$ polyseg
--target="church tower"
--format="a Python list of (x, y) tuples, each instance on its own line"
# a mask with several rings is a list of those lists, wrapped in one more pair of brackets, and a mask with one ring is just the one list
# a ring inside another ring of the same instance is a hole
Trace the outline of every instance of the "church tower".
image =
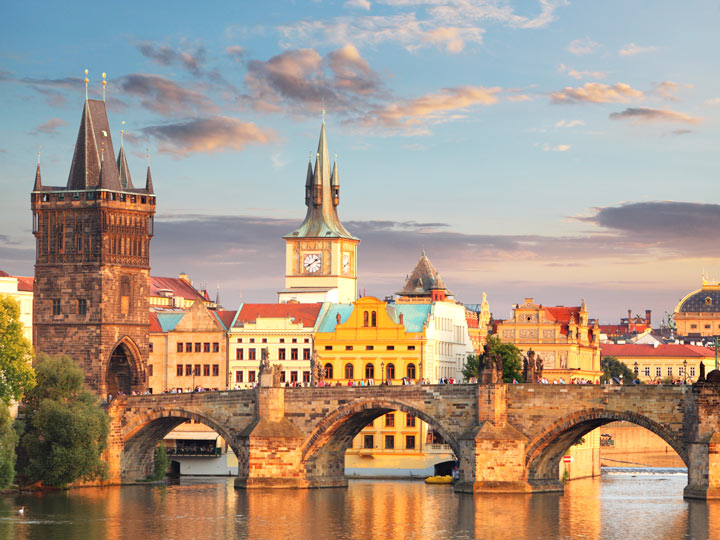
[(323, 119), (314, 169), (309, 161), (305, 186), (305, 204), (308, 210), (305, 219), (298, 229), (284, 237), (286, 244), (286, 288), (278, 293), (279, 301), (322, 302), (348, 303), (356, 300), (357, 278), (357, 247), (359, 240), (351, 235), (343, 226), (338, 218), (337, 209), (340, 199), (340, 188), (338, 168), (336, 158), (331, 171), (327, 146), (325, 124)]
[(122, 144), (116, 160), (104, 100), (91, 100), (86, 97), (67, 184), (58, 188), (42, 185), (39, 163), (31, 197), (36, 253), (34, 289), (33, 331), (36, 351), (54, 355), (65, 354), (75, 359), (84, 370), (86, 385), (101, 395), (145, 390), (146, 385), (146, 361), (148, 356), (149, 308), (148, 299), (150, 242), (153, 232), (156, 200), (148, 167), (145, 188), (134, 188)]

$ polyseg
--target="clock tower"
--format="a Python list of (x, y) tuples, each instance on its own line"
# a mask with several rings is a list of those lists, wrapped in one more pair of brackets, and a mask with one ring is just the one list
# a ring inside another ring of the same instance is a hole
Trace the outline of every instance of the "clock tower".
[(308, 162), (305, 189), (306, 216), (299, 228), (284, 237), (286, 244), (286, 288), (278, 293), (279, 303), (294, 300), (301, 302), (319, 302), (350, 303), (357, 299), (357, 247), (359, 240), (351, 235), (340, 222), (337, 212), (340, 188), (337, 162), (336, 158), (331, 170), (327, 146), (325, 124), (323, 119), (314, 169)]

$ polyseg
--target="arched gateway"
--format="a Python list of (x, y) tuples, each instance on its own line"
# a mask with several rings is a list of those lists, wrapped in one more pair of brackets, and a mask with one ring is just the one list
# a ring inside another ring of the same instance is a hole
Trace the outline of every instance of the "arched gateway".
[(106, 372), (106, 384), (107, 394), (116, 397), (122, 394), (126, 395), (130, 395), (134, 389), (140, 389), (142, 386), (142, 379), (139, 366), (143, 365), (142, 364), (140, 352), (134, 341), (128, 337), (123, 337), (113, 348), (108, 360)]
[(563, 489), (557, 478), (558, 460), (579, 437), (597, 427), (616, 420), (625, 420), (642, 426), (657, 434), (673, 447), (689, 467), (686, 497), (720, 499), (720, 417), (715, 408), (720, 399), (720, 386), (705, 384), (682, 386), (514, 385), (459, 385), (287, 388), (264, 386), (251, 390), (122, 397), (108, 408), (113, 420), (110, 457), (113, 480), (132, 483), (147, 468), (153, 449), (165, 433), (187, 418), (207, 424), (220, 433), (239, 456), (239, 473), (236, 485), (242, 488), (269, 487), (302, 488), (346, 485), (343, 456), (355, 435), (373, 419), (391, 411), (405, 411), (425, 421), (444, 437), (460, 462), (460, 478), (455, 490), (471, 492), (533, 492)]

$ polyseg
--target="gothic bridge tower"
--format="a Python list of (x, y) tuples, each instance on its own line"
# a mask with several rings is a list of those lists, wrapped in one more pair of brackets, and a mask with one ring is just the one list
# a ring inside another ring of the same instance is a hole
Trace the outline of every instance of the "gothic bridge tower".
[(104, 100), (91, 100), (86, 97), (68, 180), (66, 186), (50, 187), (42, 184), (39, 162), (31, 198), (36, 249), (33, 332), (36, 351), (51, 354), (68, 354), (84, 368), (86, 385), (101, 395), (144, 390), (146, 386), (146, 362), (148, 355), (149, 310), (148, 297), (150, 263), (149, 258), (150, 241), (153, 233), (156, 200), (148, 165), (145, 188), (134, 188), (122, 143), (116, 160)]
[(314, 170), (312, 164), (308, 163), (305, 188), (306, 217), (298, 229), (284, 237), (286, 244), (286, 288), (278, 293), (279, 301), (322, 302), (350, 303), (356, 300), (357, 280), (357, 247), (359, 240), (350, 234), (340, 222), (337, 211), (340, 199), (340, 185), (336, 159), (331, 171), (326, 138), (325, 123), (323, 118)]

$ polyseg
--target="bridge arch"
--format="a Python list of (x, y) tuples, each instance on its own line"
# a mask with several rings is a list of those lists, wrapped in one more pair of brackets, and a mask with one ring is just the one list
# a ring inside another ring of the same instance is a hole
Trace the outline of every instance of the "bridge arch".
[(315, 428), (300, 449), (307, 476), (312, 485), (344, 485), (344, 463), (345, 451), (351, 447), (353, 439), (373, 420), (385, 414), (396, 411), (408, 413), (425, 422), (441, 435), (459, 459), (460, 453), (460, 445), (455, 436), (451, 433), (435, 418), (416, 406), (392, 399), (363, 398), (346, 403), (325, 417)]
[(123, 449), (121, 462), (122, 474), (124, 481), (131, 482), (144, 478), (150, 469), (154, 459), (154, 449), (166, 435), (178, 426), (188, 420), (192, 420), (205, 425), (217, 432), (238, 456), (238, 446), (232, 435), (223, 425), (207, 415), (185, 408), (172, 407), (174, 408), (160, 408), (136, 414), (125, 426), (122, 433)]
[(626, 421), (643, 427), (660, 437), (677, 452), (687, 466), (688, 460), (687, 449), (681, 440), (664, 426), (643, 415), (628, 411), (618, 411), (594, 408), (576, 411), (557, 420), (547, 427), (538, 435), (531, 439), (526, 446), (526, 455), (525, 459), (527, 480), (534, 487), (550, 486), (558, 483), (558, 468), (560, 461), (567, 451), (577, 440), (593, 430), (614, 421)]

